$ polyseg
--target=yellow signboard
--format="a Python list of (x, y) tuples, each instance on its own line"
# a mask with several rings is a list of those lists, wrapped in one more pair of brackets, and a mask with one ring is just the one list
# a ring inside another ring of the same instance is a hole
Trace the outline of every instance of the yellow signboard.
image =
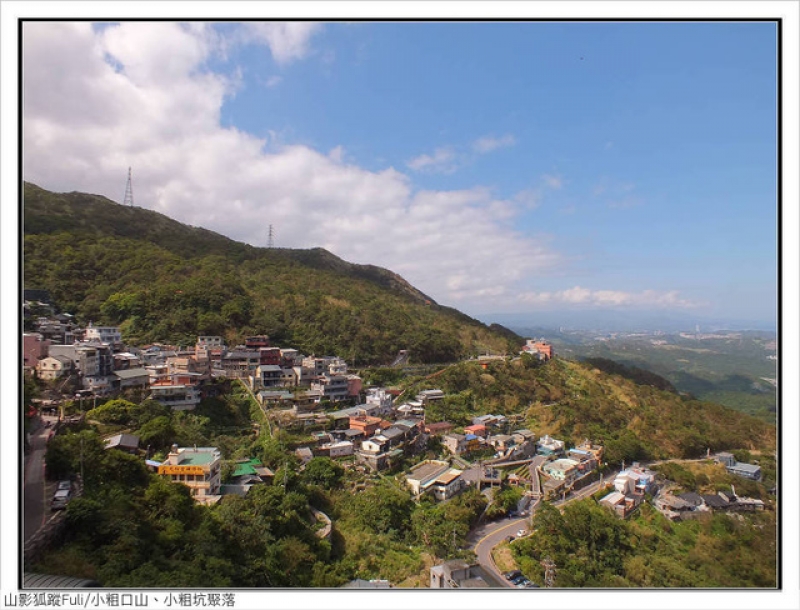
[(160, 465), (158, 468), (158, 474), (177, 475), (204, 475), (205, 473), (201, 466), (191, 465)]

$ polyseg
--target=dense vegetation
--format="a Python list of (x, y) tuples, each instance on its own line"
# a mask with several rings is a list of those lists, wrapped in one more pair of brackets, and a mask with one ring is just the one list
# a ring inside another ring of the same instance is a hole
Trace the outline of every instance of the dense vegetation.
[(268, 334), (277, 345), (293, 346), (307, 353), (335, 353), (361, 364), (390, 362), (401, 348), (408, 350), (413, 362), (446, 362), (484, 351), (505, 352), (518, 349), (523, 340), (506, 329), (493, 330), (455, 310), (438, 305), (394, 273), (372, 266), (350, 264), (321, 249), (301, 251), (250, 247), (202, 229), (188, 227), (150, 210), (120, 206), (101, 197), (76, 193), (57, 195), (26, 183), (24, 205), (24, 268), (26, 288), (47, 289), (62, 310), (78, 315), (79, 321), (120, 325), (125, 341), (136, 344), (158, 341), (192, 345), (198, 334), (223, 335), (232, 344), (251, 334)]
[(533, 581), (543, 585), (542, 561), (549, 557), (556, 565), (555, 587), (776, 587), (776, 517), (774, 512), (731, 515), (722, 513), (708, 514), (689, 521), (671, 522), (646, 503), (642, 505), (634, 518), (627, 521), (619, 519), (608, 509), (598, 506), (592, 498), (567, 505), (562, 513), (550, 504), (543, 504), (535, 514), (533, 535), (512, 545), (512, 552), (522, 571)]
[(547, 433), (571, 443), (577, 443), (587, 438), (604, 445), (608, 462), (703, 456), (707, 450), (716, 451), (732, 448), (752, 448), (775, 452), (775, 428), (764, 422), (715, 404), (696, 400), (648, 385), (640, 385), (630, 380), (631, 373), (627, 368), (625, 377), (605, 373), (590, 365), (557, 358), (545, 364), (527, 356), (514, 361), (501, 360), (488, 362), (485, 369), (476, 362), (459, 363), (412, 384), (404, 396), (409, 397), (422, 389), (436, 387), (445, 391), (445, 398), (430, 405), (426, 414), (428, 421), (446, 420), (458, 425), (468, 424), (474, 416), (487, 413), (499, 413), (510, 417), (514, 427), (528, 427), (539, 435)]

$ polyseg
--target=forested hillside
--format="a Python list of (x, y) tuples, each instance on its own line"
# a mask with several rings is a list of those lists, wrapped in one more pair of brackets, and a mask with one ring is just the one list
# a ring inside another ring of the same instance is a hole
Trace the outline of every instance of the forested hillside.
[(407, 397), (426, 387), (434, 386), (445, 391), (445, 398), (430, 405), (426, 413), (427, 421), (447, 420), (457, 424), (468, 424), (475, 415), (497, 413), (512, 417), (517, 428), (527, 426), (538, 434), (548, 434), (575, 444), (586, 438), (604, 444), (608, 462), (704, 456), (706, 452), (734, 448), (758, 449), (773, 454), (775, 449), (775, 426), (714, 403), (687, 398), (667, 389), (669, 383), (650, 373), (641, 377), (636, 371), (620, 365), (616, 374), (609, 374), (589, 364), (557, 358), (544, 364), (526, 355), (515, 361), (492, 361), (484, 368), (475, 361), (456, 364), (429, 378), (419, 380), (408, 388)]
[(119, 205), (102, 197), (79, 193), (55, 194), (26, 183), (24, 199), (24, 287), (49, 290), (61, 309), (77, 315), (80, 321), (120, 325), (124, 340), (132, 343), (161, 342), (192, 344), (198, 334), (223, 335), (232, 345), (248, 334), (269, 334), (275, 344), (292, 346), (309, 353), (336, 353), (360, 364), (389, 362), (400, 349), (407, 349), (413, 362), (447, 362), (481, 351), (505, 352), (518, 349), (523, 340), (504, 328), (493, 329), (451, 308), (440, 306), (391, 271), (368, 265), (351, 265), (323, 249), (303, 250), (255, 248), (203, 229), (186, 226), (153, 211)]

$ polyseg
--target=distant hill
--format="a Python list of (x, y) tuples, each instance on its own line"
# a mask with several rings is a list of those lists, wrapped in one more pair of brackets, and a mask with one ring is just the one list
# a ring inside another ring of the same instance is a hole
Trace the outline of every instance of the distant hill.
[(193, 344), (198, 334), (224, 335), (231, 344), (250, 334), (269, 334), (275, 344), (292, 346), (308, 353), (338, 354), (359, 364), (389, 363), (401, 348), (408, 350), (412, 362), (445, 362), (486, 351), (501, 353), (518, 350), (525, 340), (506, 329), (493, 329), (451, 308), (441, 306), (393, 272), (376, 266), (351, 264), (320, 248), (308, 250), (255, 248), (202, 228), (188, 226), (151, 210), (119, 205), (103, 197), (81, 193), (52, 193), (27, 182), (24, 186), (24, 289), (48, 290), (58, 307), (76, 315), (80, 321), (120, 325), (124, 340), (135, 344), (157, 341)]

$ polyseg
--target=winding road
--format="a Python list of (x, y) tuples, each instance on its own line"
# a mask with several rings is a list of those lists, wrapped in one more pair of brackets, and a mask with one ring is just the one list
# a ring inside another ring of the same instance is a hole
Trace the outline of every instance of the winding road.
[[(502, 588), (517, 588), (504, 578), (492, 559), (492, 550), (510, 536), (515, 536), (520, 529), (530, 530), (530, 524), (540, 501), (536, 500), (530, 507), (530, 516), (522, 518), (506, 518), (499, 521), (480, 526), (471, 532), (469, 538), (470, 546), (477, 556), (477, 560), (487, 577), (496, 582), (489, 582), (490, 586)], [(554, 502), (553, 506), (562, 506), (568, 503), (586, 498), (597, 491), (610, 478), (606, 477), (573, 494), (567, 500)], [(614, 471), (611, 475), (611, 480), (618, 474)]]

